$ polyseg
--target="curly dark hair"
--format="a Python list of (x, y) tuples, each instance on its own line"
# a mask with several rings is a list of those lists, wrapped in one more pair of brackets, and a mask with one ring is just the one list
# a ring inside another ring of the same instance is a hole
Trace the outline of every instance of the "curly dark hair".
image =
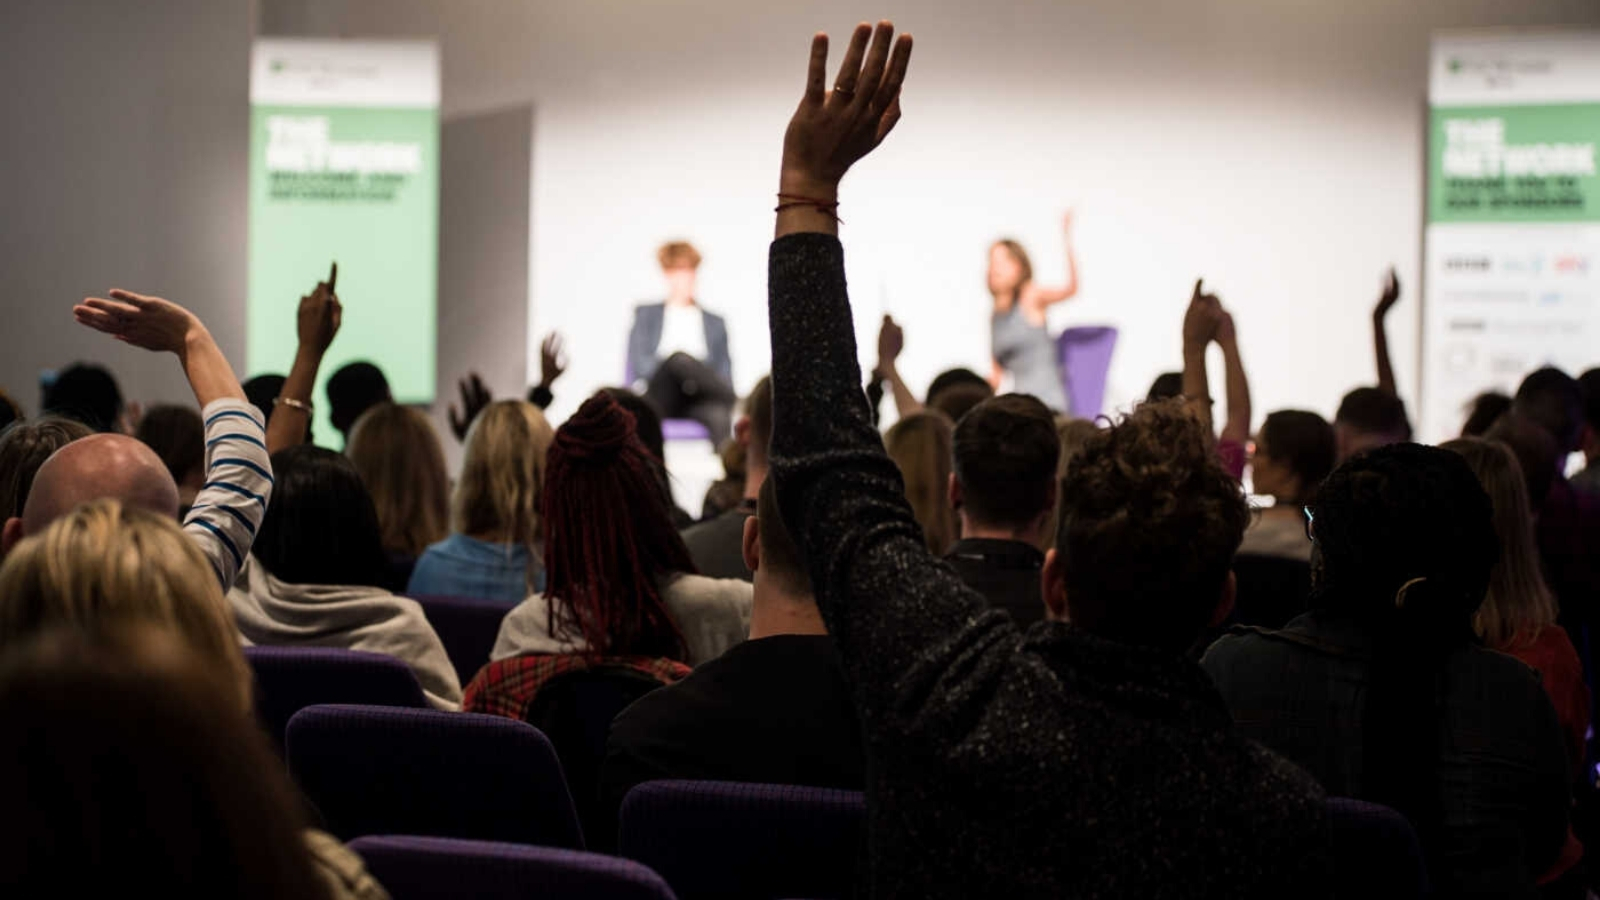
[(1203, 426), (1176, 400), (1145, 403), (1119, 422), (1091, 437), (1078, 452), (1061, 483), (1056, 546), (1075, 622), (1106, 638), (1182, 652), (1204, 630), (1215, 610), (1251, 514), (1239, 483), (1225, 471)]

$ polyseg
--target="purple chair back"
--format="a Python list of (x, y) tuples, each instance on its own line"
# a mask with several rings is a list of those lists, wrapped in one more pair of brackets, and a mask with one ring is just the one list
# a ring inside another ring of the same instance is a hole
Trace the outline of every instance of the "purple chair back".
[(721, 782), (657, 781), (637, 785), (623, 801), (620, 819), (620, 853), (659, 872), (682, 900), (717, 898), (786, 897), (835, 898), (852, 896), (859, 859), (863, 859), (865, 804), (860, 792), (818, 788)]
[(580, 849), (585, 845), (555, 751), (545, 737), (530, 725), (501, 717), (466, 713), (339, 705), (310, 707), (296, 714), (287, 726), (286, 751), (291, 776), (324, 817), (328, 831), (345, 840), (373, 834), (407, 834), (535, 844)]
[(300, 709), (317, 704), (342, 703), (419, 708), (428, 707), (423, 692), (413, 671), (401, 660), (385, 655), (333, 648), (255, 646), (243, 648), (256, 680), (256, 714), (262, 725), (281, 749), (287, 723)]
[(1403, 815), (1386, 806), (1345, 798), (1328, 798), (1327, 803), (1330, 830), (1332, 897), (1336, 900), (1370, 900), (1374, 898), (1421, 898), (1429, 895), (1429, 881), (1422, 851), (1413, 827)]
[(1064, 330), (1057, 338), (1057, 353), (1073, 417), (1093, 420), (1103, 412), (1106, 384), (1110, 363), (1118, 338), (1118, 330), (1113, 327), (1077, 327)]
[(474, 598), (423, 595), (413, 597), (419, 604), (441, 641), (462, 685), (468, 684), (482, 667), (487, 664), (502, 623), (511, 607), (504, 603)]
[(424, 837), (363, 837), (349, 844), (394, 900), (448, 900), (465, 897), (486, 900), (676, 900), (663, 878), (646, 867), (627, 860), (581, 851), (503, 843)]
[[(688, 419), (662, 418), (663, 441), (710, 441), (711, 437), (707, 429), (698, 421)], [(631, 358), (625, 354), (626, 359), (623, 383), (631, 388), (636, 377)]]

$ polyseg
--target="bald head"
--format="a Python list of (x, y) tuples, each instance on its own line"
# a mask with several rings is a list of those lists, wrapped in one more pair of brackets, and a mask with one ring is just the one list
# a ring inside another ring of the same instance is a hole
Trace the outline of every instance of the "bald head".
[(49, 457), (37, 472), (22, 515), (22, 534), (29, 535), (39, 533), (53, 521), (83, 503), (100, 498), (116, 498), (124, 503), (176, 519), (179, 511), (179, 495), (172, 477), (159, 457), (146, 445), (132, 437), (116, 434), (97, 434), (69, 443)]

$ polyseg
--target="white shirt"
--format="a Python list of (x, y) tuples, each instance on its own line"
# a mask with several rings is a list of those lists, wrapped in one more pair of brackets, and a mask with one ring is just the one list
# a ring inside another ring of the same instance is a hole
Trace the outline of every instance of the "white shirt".
[(682, 306), (666, 304), (664, 308), (662, 331), (656, 354), (658, 359), (666, 359), (679, 351), (701, 361), (707, 360), (709, 353), (706, 340), (703, 312), (697, 305)]

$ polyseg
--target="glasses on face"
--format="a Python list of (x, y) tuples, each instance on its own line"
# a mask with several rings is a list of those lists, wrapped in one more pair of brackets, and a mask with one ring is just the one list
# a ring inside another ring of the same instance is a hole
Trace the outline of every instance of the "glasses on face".
[(1314, 526), (1314, 513), (1311, 506), (1307, 505), (1302, 508), (1304, 517), (1305, 529), (1305, 533), (1308, 540), (1313, 542), (1315, 541)]

